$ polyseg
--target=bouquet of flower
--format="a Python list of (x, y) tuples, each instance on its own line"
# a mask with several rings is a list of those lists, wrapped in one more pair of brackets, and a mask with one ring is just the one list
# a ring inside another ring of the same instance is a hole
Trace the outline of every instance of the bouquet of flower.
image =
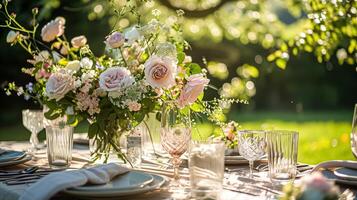
[(341, 193), (338, 187), (334, 185), (334, 183), (325, 178), (321, 173), (313, 173), (313, 174), (306, 176), (301, 179), (300, 183), (295, 185), (291, 184), (286, 185), (283, 190), (284, 194), (279, 198), (282, 200), (339, 200), (350, 200), (354, 199), (353, 193), (347, 190), (341, 194)]
[(62, 17), (57, 17), (42, 27), (39, 40), (37, 33), (38, 24), (36, 18), (38, 12), (36, 8), (32, 10), (33, 16), (31, 29), (27, 29), (16, 20), (16, 15), (8, 12), (7, 1), (1, 6), (6, 16), (6, 24), (1, 26), (11, 29), (7, 36), (7, 42), (12, 45), (19, 44), (33, 57), (28, 61), (31, 67), (23, 68), (23, 72), (33, 77), (36, 82), (27, 84), (26, 87), (18, 87), (14, 83), (10, 83), (6, 91), (10, 95), (14, 90), (18, 95), (22, 94), (27, 98), (32, 97), (50, 109), (44, 114), (47, 119), (55, 119), (66, 114), (68, 123), (74, 126), (82, 120), (90, 121), (89, 136), (97, 141), (97, 153), (114, 150), (121, 159), (126, 160), (117, 141), (122, 134), (129, 131), (142, 122), (147, 114), (159, 111), (163, 101), (174, 101), (182, 112), (217, 114), (213, 109), (220, 109), (220, 100), (216, 99), (209, 103), (203, 100), (204, 90), (209, 82), (206, 76), (206, 71), (197, 64), (192, 62), (190, 57), (183, 52), (189, 47), (186, 41), (181, 38), (180, 23), (164, 24), (155, 19), (146, 24), (138, 24), (129, 28), (114, 30), (108, 34), (104, 41), (106, 46), (104, 55), (96, 56), (91, 50), (84, 35), (77, 36), (68, 41), (65, 35), (66, 20)]

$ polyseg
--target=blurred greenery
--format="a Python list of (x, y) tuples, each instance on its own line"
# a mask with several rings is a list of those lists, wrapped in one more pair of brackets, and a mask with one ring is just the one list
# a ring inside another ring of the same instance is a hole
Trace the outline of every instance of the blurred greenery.
[[(242, 129), (276, 129), (295, 130), (299, 132), (299, 150), (298, 161), (313, 164), (328, 160), (340, 159), (354, 160), (353, 156), (351, 152), (349, 135), (351, 130), (352, 113), (347, 111), (338, 111), (336, 112), (318, 112), (299, 114), (295, 113), (273, 112), (243, 113), (237, 113), (231, 116), (239, 121)], [(6, 127), (0, 127), (0, 140), (28, 140), (29, 133), (20, 123), (16, 126)], [(193, 138), (197, 139), (201, 137), (206, 138), (214, 132), (214, 127), (210, 124), (206, 123), (196, 126), (193, 130)], [(86, 132), (87, 124), (82, 124), (74, 131), (78, 133)], [(40, 135), (41, 140), (45, 138), (43, 130)]]

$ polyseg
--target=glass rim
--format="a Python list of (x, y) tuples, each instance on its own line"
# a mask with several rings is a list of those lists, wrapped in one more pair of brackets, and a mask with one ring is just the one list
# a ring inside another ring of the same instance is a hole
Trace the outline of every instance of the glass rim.
[(66, 124), (64, 125), (47, 125), (45, 126), (46, 130), (48, 128), (58, 128), (62, 129), (67, 128), (72, 128), (72, 129), (75, 127)]
[(217, 141), (211, 140), (192, 140), (190, 143), (190, 145), (194, 145), (205, 144), (224, 144), (224, 141), (218, 140)]
[(299, 132), (298, 131), (288, 130), (280, 129), (276, 129), (278, 130), (268, 130), (265, 132), (270, 134), (274, 134), (289, 135), (287, 134), (291, 135), (299, 135)]
[(33, 112), (39, 112), (43, 113), (43, 110), (39, 109), (22, 109), (22, 112), (28, 111)]
[(253, 130), (255, 129), (250, 130), (248, 129), (246, 130), (238, 130), (237, 133), (239, 134), (252, 133), (256, 133), (260, 134), (264, 133), (264, 134), (268, 131), (259, 129)]

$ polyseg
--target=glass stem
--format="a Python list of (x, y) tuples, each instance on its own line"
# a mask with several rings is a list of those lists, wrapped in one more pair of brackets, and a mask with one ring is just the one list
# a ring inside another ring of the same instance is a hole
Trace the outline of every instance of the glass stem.
[(36, 149), (37, 148), (39, 143), (37, 135), (38, 135), (38, 133), (32, 132), (30, 138), (30, 142), (33, 149)]
[(181, 165), (181, 161), (180, 157), (173, 157), (173, 161), (172, 162), (174, 170), (174, 172), (173, 177), (174, 181), (178, 181), (180, 178), (179, 169), (180, 163)]
[(249, 169), (250, 167), (249, 172), (249, 178), (252, 179), (253, 179), (253, 161), (251, 160), (249, 160)]

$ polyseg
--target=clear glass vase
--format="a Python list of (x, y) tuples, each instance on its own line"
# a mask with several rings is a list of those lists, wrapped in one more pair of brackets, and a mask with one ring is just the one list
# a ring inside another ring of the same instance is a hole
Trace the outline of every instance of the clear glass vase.
[(64, 126), (52, 125), (46, 127), (47, 152), (48, 160), (50, 167), (55, 168), (66, 168), (70, 166), (72, 157), (73, 139), (73, 127), (69, 126)]

